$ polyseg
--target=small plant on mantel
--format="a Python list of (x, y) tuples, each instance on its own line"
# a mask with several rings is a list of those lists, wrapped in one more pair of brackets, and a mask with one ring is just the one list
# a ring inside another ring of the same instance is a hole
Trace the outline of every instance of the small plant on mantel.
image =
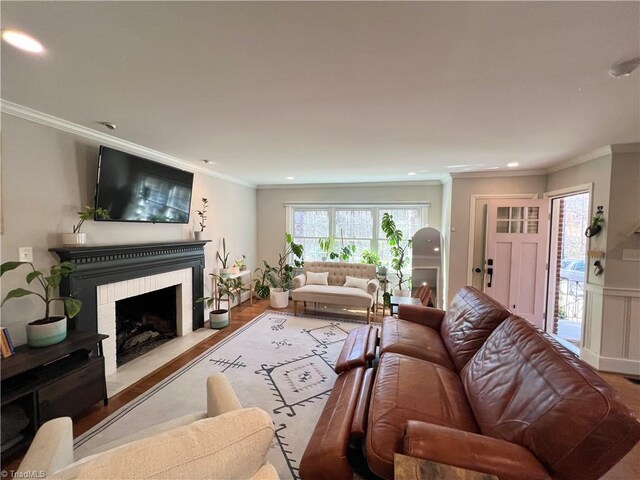
[[(3, 263), (0, 267), (0, 276), (23, 265), (29, 265), (32, 269), (26, 276), (26, 281), (30, 286), (35, 280), (42, 287), (43, 293), (23, 288), (17, 288), (9, 291), (3, 300), (2, 305), (8, 300), (33, 295), (41, 299), (45, 303), (44, 317), (31, 322), (27, 325), (27, 340), (29, 345), (33, 347), (42, 347), (52, 345), (60, 342), (66, 338), (67, 330), (67, 317), (72, 318), (78, 314), (83, 303), (79, 300), (71, 297), (56, 297), (54, 292), (59, 286), (63, 278), (67, 277), (75, 270), (75, 266), (70, 262), (63, 262), (50, 268), (48, 275), (36, 269), (32, 263), (28, 262), (11, 261)], [(63, 302), (67, 316), (51, 316), (51, 304), (56, 301)]]
[(70, 247), (81, 246), (86, 243), (86, 234), (79, 232), (84, 222), (92, 217), (96, 218), (107, 219), (111, 218), (107, 209), (99, 208), (95, 208), (87, 205), (83, 210), (77, 212), (79, 219), (78, 223), (73, 225), (73, 233), (64, 233), (62, 236), (63, 244)]
[(91, 206), (86, 206), (83, 210), (76, 212), (79, 216), (79, 222), (73, 226), (73, 234), (79, 234), (81, 227), (85, 221), (89, 219), (93, 216), (96, 216), (102, 219), (109, 219), (110, 217), (109, 211), (107, 209), (90, 207)]
[(208, 199), (204, 197), (202, 199), (202, 209), (200, 210), (196, 210), (197, 215), (200, 217), (199, 224), (201, 233), (206, 227), (206, 218), (207, 220), (206, 212), (208, 205)]

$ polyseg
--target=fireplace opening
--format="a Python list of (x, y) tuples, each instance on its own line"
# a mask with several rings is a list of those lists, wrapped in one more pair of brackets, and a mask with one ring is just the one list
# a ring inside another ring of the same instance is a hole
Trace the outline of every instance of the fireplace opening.
[(176, 337), (177, 333), (177, 285), (117, 301), (116, 306), (116, 362), (119, 367)]

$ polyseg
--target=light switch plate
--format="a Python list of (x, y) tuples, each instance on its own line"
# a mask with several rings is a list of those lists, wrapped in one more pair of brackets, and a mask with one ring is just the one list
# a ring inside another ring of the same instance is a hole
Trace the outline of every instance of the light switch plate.
[(622, 260), (625, 261), (636, 261), (640, 262), (640, 249), (623, 249), (622, 256)]
[(24, 262), (33, 262), (33, 251), (32, 247), (19, 247), (19, 251), (18, 255), (19, 261)]

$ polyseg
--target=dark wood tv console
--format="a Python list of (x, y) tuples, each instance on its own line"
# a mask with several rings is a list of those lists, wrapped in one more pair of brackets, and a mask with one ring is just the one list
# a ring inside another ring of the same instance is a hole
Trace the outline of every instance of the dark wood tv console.
[[(102, 352), (102, 341), (108, 335), (69, 330), (67, 338), (58, 344), (43, 348), (32, 348), (26, 345), (17, 347), (15, 355), (1, 360), (1, 406), (4, 413), (0, 427), (4, 441), (12, 421), (5, 416), (18, 409), (25, 413), (29, 423), (21, 432), (22, 437), (14, 444), (2, 449), (3, 461), (23, 452), (29, 445), (38, 428), (49, 419), (64, 416), (76, 416), (100, 401), (108, 402), (104, 369), (104, 358)], [(24, 414), (16, 415), (24, 422)]]

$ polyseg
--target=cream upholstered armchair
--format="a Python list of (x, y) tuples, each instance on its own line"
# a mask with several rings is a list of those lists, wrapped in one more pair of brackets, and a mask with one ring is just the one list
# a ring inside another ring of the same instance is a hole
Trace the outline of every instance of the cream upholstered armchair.
[(54, 419), (44, 424), (38, 431), (16, 474), (18, 478), (44, 471), (47, 479), (142, 479), (146, 478), (171, 479), (279, 479), (272, 465), (266, 462), (266, 455), (271, 445), (274, 433), (273, 421), (264, 410), (257, 408), (242, 408), (227, 378), (220, 373), (207, 378), (207, 411), (200, 414), (190, 414), (150, 428), (102, 446), (89, 456), (74, 462), (72, 423), (68, 416)]

